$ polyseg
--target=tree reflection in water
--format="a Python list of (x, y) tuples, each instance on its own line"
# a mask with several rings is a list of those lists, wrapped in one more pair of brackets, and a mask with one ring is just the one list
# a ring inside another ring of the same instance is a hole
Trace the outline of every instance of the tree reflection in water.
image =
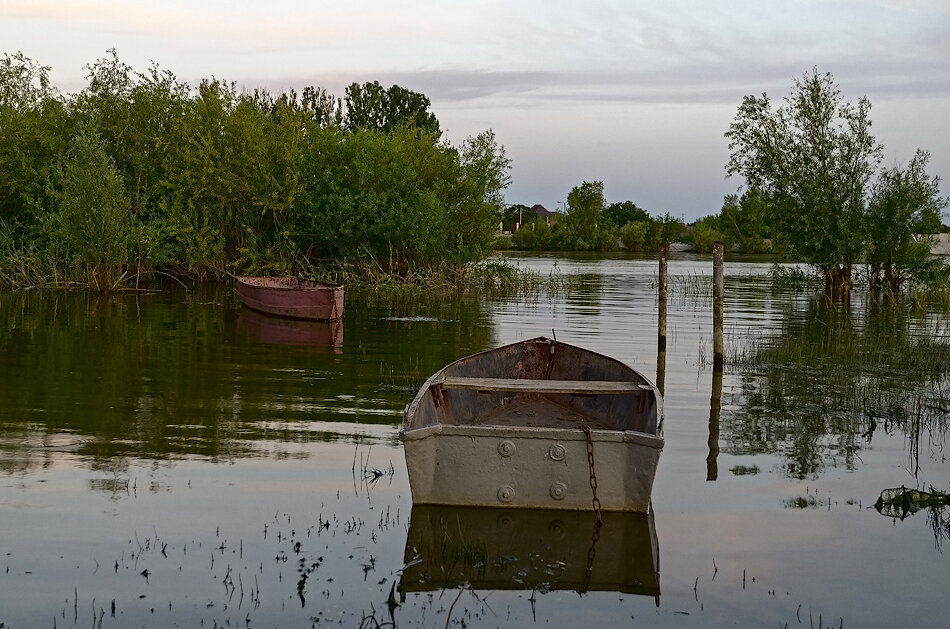
[(914, 318), (898, 307), (842, 302), (833, 303), (822, 297), (810, 300), (804, 309), (788, 308), (780, 335), (738, 348), (730, 361), (739, 374), (741, 388), (723, 418), (723, 433), (728, 451), (734, 454), (774, 453), (784, 455), (786, 475), (799, 479), (814, 477), (827, 466), (854, 468), (863, 444), (870, 445), (878, 430), (891, 434), (901, 430), (908, 440), (913, 473), (919, 470), (922, 442), (929, 452), (942, 452), (950, 422), (950, 343), (932, 318)]

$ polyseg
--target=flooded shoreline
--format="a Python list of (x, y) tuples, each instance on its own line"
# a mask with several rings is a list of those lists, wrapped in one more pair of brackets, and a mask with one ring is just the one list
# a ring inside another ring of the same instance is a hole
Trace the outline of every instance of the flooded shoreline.
[[(329, 622), (350, 626), (567, 626), (597, 622), (681, 626), (936, 626), (950, 610), (943, 594), (947, 565), (939, 513), (919, 512), (900, 522), (872, 508), (882, 489), (904, 485), (946, 489), (944, 373), (905, 359), (906, 374), (862, 371), (874, 348), (901, 356), (945, 351), (941, 316), (886, 320), (854, 303), (847, 318), (835, 323), (808, 294), (773, 292), (766, 281), (767, 263), (726, 262), (725, 356), (716, 436), (712, 431), (714, 387), (710, 296), (703, 287), (709, 260), (692, 257), (670, 261), (679, 289), (670, 291), (665, 381), (665, 445), (652, 495), (660, 571), (656, 590), (623, 586), (599, 590), (572, 579), (557, 587), (558, 561), (568, 576), (588, 554), (591, 539), (579, 533), (562, 555), (546, 557), (534, 546), (522, 557), (506, 546), (476, 547), (492, 563), (479, 567), (478, 556), (451, 580), (419, 577), (412, 502), (397, 427), (402, 408), (428, 374), (461, 355), (540, 334), (613, 356), (654, 378), (657, 369), (655, 263), (647, 259), (521, 257), (521, 266), (581, 277), (558, 294), (398, 303), (358, 295), (346, 306), (341, 343), (307, 330), (307, 341), (288, 343), (286, 329), (262, 340), (259, 321), (246, 323), (234, 294), (174, 291), (147, 296), (116, 296), (103, 304), (83, 294), (0, 294), (0, 311), (9, 324), (0, 337), (0, 616), (5, 627), (58, 626), (317, 626)], [(841, 391), (868, 382), (882, 394), (856, 410)], [(520, 522), (492, 516), (467, 537), (498, 541), (497, 522)], [(398, 587), (406, 575), (432, 589)], [(854, 377), (838, 373), (848, 350)], [(478, 576), (505, 574), (508, 585)], [(459, 516), (423, 514), (433, 522)], [(643, 555), (630, 549), (630, 566)], [(708, 481), (711, 456), (718, 470)], [(529, 522), (529, 530), (553, 526)]]

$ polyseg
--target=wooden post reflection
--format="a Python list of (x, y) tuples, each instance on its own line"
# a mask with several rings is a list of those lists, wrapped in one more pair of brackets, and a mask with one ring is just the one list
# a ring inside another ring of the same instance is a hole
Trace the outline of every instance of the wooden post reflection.
[(715, 481), (718, 477), (718, 466), (720, 419), (724, 358), (723, 335), (723, 296), (724, 292), (723, 243), (718, 241), (714, 243), (713, 252), (713, 351), (714, 355), (712, 389), (710, 405), (707, 465), (707, 481)]
[(665, 393), (665, 374), (667, 330), (667, 278), (669, 246), (664, 244), (660, 246), (659, 259), (658, 282), (658, 324), (657, 369), (656, 383), (661, 395)]
[(723, 367), (722, 363), (716, 363), (713, 370), (712, 391), (710, 402), (710, 411), (708, 433), (708, 454), (706, 459), (707, 469), (706, 481), (715, 481), (718, 477), (718, 465), (721, 403), (723, 378)]

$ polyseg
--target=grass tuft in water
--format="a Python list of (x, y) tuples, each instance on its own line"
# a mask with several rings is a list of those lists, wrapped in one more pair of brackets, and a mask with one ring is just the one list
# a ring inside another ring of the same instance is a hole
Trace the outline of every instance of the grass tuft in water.
[(760, 473), (760, 468), (755, 465), (749, 466), (741, 465), (737, 465), (729, 469), (733, 475), (739, 476), (748, 475), (755, 475)]
[(876, 433), (902, 431), (908, 440), (914, 474), (919, 468), (920, 442), (935, 456), (940, 456), (950, 428), (950, 338), (940, 327), (939, 319), (913, 318), (900, 309), (864, 304), (833, 304), (821, 298), (808, 303), (805, 311), (787, 313), (784, 331), (767, 339), (750, 336), (734, 346), (729, 358), (733, 368), (747, 374), (736, 410), (726, 417), (732, 428), (733, 451), (739, 454), (780, 453), (786, 455), (785, 471), (794, 478), (808, 478), (829, 465), (853, 469), (860, 460), (861, 447), (871, 443)]

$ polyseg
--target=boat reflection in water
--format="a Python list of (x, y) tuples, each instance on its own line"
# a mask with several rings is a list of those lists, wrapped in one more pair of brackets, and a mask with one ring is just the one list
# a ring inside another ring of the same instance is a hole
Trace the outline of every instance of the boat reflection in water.
[(284, 318), (266, 315), (244, 306), (239, 313), (238, 329), (258, 342), (266, 344), (299, 346), (318, 353), (335, 354), (342, 354), (343, 340), (343, 319), (327, 321), (313, 321)]
[(653, 513), (602, 512), (603, 523), (598, 532), (595, 514), (590, 511), (464, 507), (414, 504), (405, 551), (405, 566), (398, 587), (404, 602), (406, 593), (451, 589), (467, 583), (475, 590), (538, 590), (611, 591), (656, 597), (659, 604), (659, 555)]

